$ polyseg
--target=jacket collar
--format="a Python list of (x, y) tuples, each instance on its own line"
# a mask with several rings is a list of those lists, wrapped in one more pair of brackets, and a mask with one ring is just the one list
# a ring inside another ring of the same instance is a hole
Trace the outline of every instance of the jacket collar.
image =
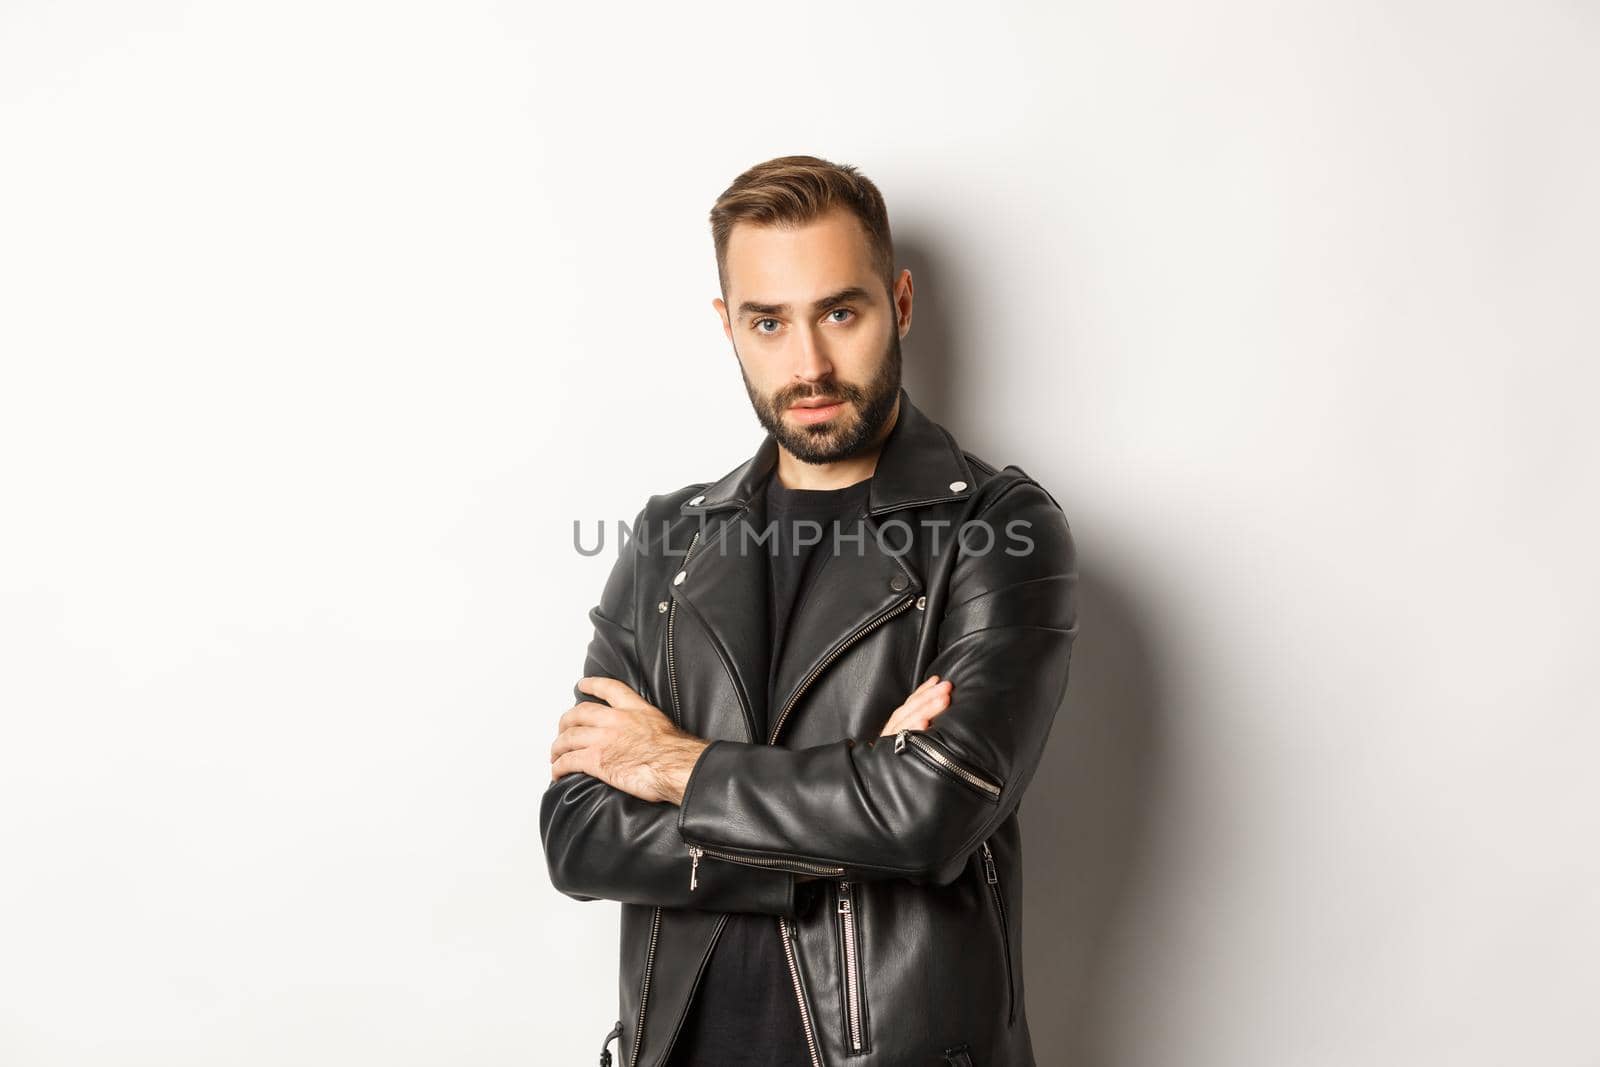
[[(875, 516), (906, 508), (962, 499), (973, 491), (971, 471), (963, 454), (950, 434), (913, 404), (903, 385), (899, 392), (899, 411), (879, 455), (868, 491), (868, 514)], [(779, 445), (772, 433), (766, 433), (754, 455), (680, 506), (683, 514), (705, 514), (726, 508), (743, 507), (761, 487), (776, 465)]]

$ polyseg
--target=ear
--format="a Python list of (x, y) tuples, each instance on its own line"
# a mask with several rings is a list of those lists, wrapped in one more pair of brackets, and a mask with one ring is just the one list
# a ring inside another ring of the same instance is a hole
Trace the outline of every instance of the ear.
[(894, 285), (894, 304), (897, 320), (897, 328), (902, 340), (909, 331), (912, 319), (914, 290), (911, 273), (908, 268), (903, 268)]
[(726, 305), (723, 299), (719, 297), (712, 300), (712, 305), (719, 315), (725, 335), (731, 342), (732, 338), (732, 331)]

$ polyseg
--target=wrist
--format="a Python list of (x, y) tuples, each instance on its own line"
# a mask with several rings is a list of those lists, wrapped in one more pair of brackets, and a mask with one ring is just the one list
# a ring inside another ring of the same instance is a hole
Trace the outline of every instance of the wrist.
[(697, 737), (686, 737), (674, 743), (662, 770), (661, 794), (666, 801), (675, 805), (681, 805), (688, 781), (700, 756), (711, 742)]

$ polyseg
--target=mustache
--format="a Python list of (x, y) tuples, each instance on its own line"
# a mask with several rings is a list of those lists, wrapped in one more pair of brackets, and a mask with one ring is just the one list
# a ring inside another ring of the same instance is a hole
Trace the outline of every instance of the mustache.
[(853, 386), (836, 385), (831, 387), (783, 391), (775, 395), (772, 402), (774, 409), (781, 411), (802, 400), (817, 399), (854, 402), (859, 407), (862, 402), (861, 391)]

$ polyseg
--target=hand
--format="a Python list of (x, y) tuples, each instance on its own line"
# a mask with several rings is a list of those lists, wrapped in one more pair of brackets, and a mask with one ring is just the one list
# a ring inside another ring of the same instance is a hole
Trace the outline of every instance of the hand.
[(918, 686), (892, 714), (879, 736), (890, 736), (902, 729), (926, 729), (934, 717), (948, 707), (953, 684), (947, 680), (941, 681), (937, 675), (932, 675)]
[(645, 801), (681, 803), (683, 790), (694, 765), (708, 742), (676, 727), (663, 712), (622, 681), (603, 677), (580, 678), (577, 689), (605, 700), (605, 704), (584, 700), (563, 713), (558, 721), (558, 734), (551, 748), (552, 783), (571, 772), (584, 772)]

